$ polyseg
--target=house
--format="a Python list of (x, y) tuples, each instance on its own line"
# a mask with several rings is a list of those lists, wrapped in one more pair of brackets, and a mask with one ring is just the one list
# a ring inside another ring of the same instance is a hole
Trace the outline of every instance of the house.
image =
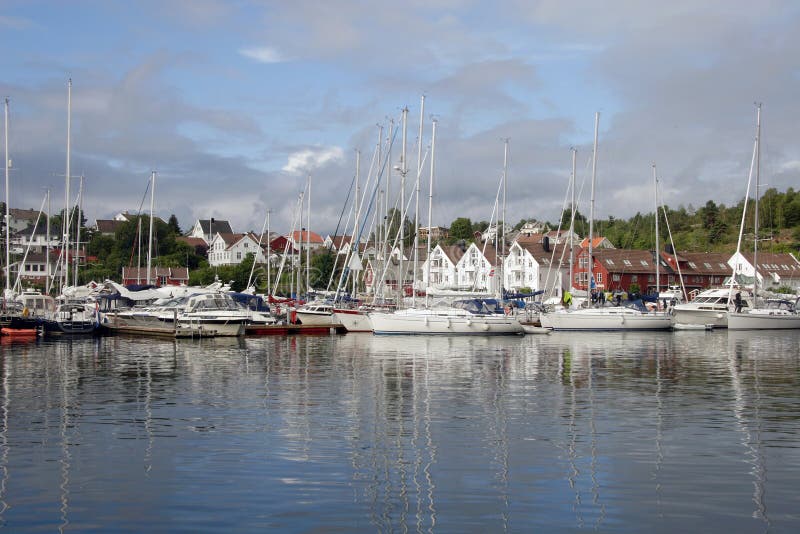
[(422, 279), (424, 287), (435, 289), (450, 289), (455, 287), (457, 282), (456, 270), (456, 266), (467, 248), (456, 245), (446, 246), (438, 245), (431, 252), (429, 257), (422, 265)]
[[(45, 252), (30, 252), (27, 257), (20, 273), (20, 279), (41, 285), (45, 285), (48, 274), (48, 269), (51, 277), (57, 279), (63, 274), (57, 261), (58, 253), (51, 250), (51, 258), (48, 266), (47, 257)], [(17, 276), (13, 272), (12, 277)]]
[[(615, 248), (613, 244), (606, 237), (595, 236), (592, 240), (592, 247), (593, 251), (601, 249), (611, 249)], [(581, 241), (579, 246), (582, 248), (588, 249), (589, 245), (589, 238), (587, 237)]]
[(123, 221), (115, 219), (96, 219), (95, 222), (94, 228), (97, 233), (101, 235), (114, 237), (116, 234), (116, 230), (122, 226), (126, 221)]
[(342, 254), (346, 255), (350, 250), (351, 243), (353, 239), (353, 236), (347, 235), (337, 235), (333, 236), (327, 235), (324, 241), (324, 247), (339, 254)]
[(323, 248), (325, 243), (324, 239), (317, 233), (310, 231), (306, 231), (306, 229), (302, 229), (301, 231), (294, 231), (286, 236), (296, 250), (304, 251), (307, 247), (313, 250), (318, 250)]
[[(562, 290), (569, 289), (569, 247), (564, 245), (551, 245), (549, 239), (545, 240), (545, 236), (541, 234), (535, 234), (529, 237), (521, 236), (511, 245), (504, 261), (504, 287), (513, 292), (518, 291), (522, 288), (528, 288), (534, 291), (541, 290), (551, 291), (555, 295), (560, 296)], [(576, 248), (575, 253), (580, 250)]]
[(218, 220), (213, 217), (207, 220), (201, 219), (197, 220), (190, 231), (184, 236), (188, 237), (203, 238), (209, 246), (212, 240), (217, 233), (230, 234), (234, 233), (228, 221), (224, 220)]
[(52, 227), (50, 231), (50, 238), (48, 242), (46, 225), (44, 220), (41, 220), (34, 230), (33, 224), (21, 230), (12, 233), (10, 237), (11, 249), (12, 253), (19, 254), (23, 254), (30, 245), (30, 251), (39, 252), (43, 252), (49, 243), (50, 249), (60, 247), (61, 229)]
[(250, 254), (254, 255), (256, 263), (265, 263), (266, 261), (263, 249), (259, 245), (257, 235), (250, 233), (245, 234), (229, 233), (223, 233), (217, 232), (209, 245), (208, 256), (209, 266), (232, 265), (238, 265)]
[(419, 227), (418, 236), (419, 234), (419, 243), (426, 242), (430, 233), (430, 238), (432, 242), (449, 237), (449, 229), (444, 227), (436, 226), (429, 227)]
[(474, 243), (472, 243), (465, 249), (463, 254), (456, 264), (456, 285), (455, 289), (472, 291), (493, 292), (499, 289), (499, 282), (496, 273), (497, 255), (494, 247), (487, 245), (480, 248)]
[(534, 220), (530, 220), (525, 222), (518, 232), (518, 236), (524, 236), (528, 237), (534, 234), (542, 234), (548, 230), (548, 225), (544, 223)]
[(29, 226), (33, 226), (39, 218), (39, 224), (43, 226), (47, 216), (43, 212), (40, 217), (40, 214), (39, 210), (27, 209), (9, 208), (9, 214), (10, 218), (9, 227), (12, 233), (22, 230)]
[[(582, 246), (582, 242), (584, 241), (588, 244), (588, 240), (584, 240), (583, 240), (573, 231), (569, 229), (564, 229), (560, 230), (555, 230), (549, 231), (544, 235), (547, 237), (551, 244), (556, 245), (564, 243), (568, 244), (571, 243), (573, 247)], [(606, 238), (601, 238), (601, 240), (597, 242), (602, 244), (602, 248), (608, 248), (613, 248), (613, 245)], [(596, 246), (592, 248), (601, 248)]]
[[(732, 270), (738, 273), (745, 279), (740, 281), (747, 285), (751, 285), (757, 272), (759, 286), (769, 290), (774, 290), (780, 287), (790, 287), (797, 293), (800, 288), (800, 263), (795, 255), (788, 253), (780, 253), (758, 252), (756, 259), (752, 253), (740, 253), (732, 255), (728, 262)], [(757, 266), (754, 266), (754, 259), (757, 260)]]
[(669, 268), (666, 274), (661, 273), (660, 287), (667, 285), (680, 285), (682, 280), (687, 292), (721, 286), (733, 272), (729, 264), (730, 256), (726, 253), (690, 252), (673, 252), (669, 249), (660, 253), (663, 260)]
[[(656, 287), (656, 257), (654, 251), (625, 249), (601, 249), (593, 251), (595, 287), (607, 291), (622, 290), (628, 292), (635, 283), (641, 292), (646, 293), (654, 292)], [(588, 284), (589, 276), (586, 267), (588, 263), (588, 249), (581, 251), (578, 262), (579, 266), (575, 271), (580, 283), (575, 286), (580, 289), (589, 289)], [(669, 283), (669, 276), (672, 271), (667, 261), (659, 257), (661, 262), (659, 266), (659, 287), (665, 290)]]
[[(186, 285), (189, 280), (188, 268), (184, 267), (150, 267), (150, 283), (159, 287), (170, 286)], [(123, 267), (122, 273), (123, 285), (135, 285), (147, 283), (148, 278), (147, 274), (148, 272), (147, 268), (133, 267)]]

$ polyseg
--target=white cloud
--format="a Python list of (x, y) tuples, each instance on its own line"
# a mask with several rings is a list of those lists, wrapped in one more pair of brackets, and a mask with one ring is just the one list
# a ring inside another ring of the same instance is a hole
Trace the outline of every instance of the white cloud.
[(289, 155), (287, 163), (282, 168), (283, 171), (295, 174), (315, 169), (323, 166), (328, 163), (342, 161), (344, 157), (344, 150), (340, 147), (319, 147), (304, 149), (293, 153)]
[(244, 48), (239, 50), (240, 54), (250, 59), (252, 59), (258, 62), (267, 64), (284, 62), (288, 59), (273, 47), (251, 47), (249, 48)]
[(780, 167), (780, 171), (783, 172), (792, 171), (796, 171), (800, 170), (800, 161), (796, 160), (791, 160), (793, 161), (788, 161), (783, 163)]

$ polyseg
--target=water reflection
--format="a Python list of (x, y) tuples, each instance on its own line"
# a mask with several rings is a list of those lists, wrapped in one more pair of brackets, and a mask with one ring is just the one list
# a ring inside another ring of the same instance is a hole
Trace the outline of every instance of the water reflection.
[(800, 473), (798, 335), (731, 332), (555, 334), (522, 338), (386, 337), (363, 335), (162, 341), (127, 338), (50, 341), (2, 346), (2, 388), (0, 415), (0, 521), (11, 530), (34, 526), (44, 530), (207, 530), (490, 531), (606, 529), (675, 531), (693, 529), (698, 521), (713, 521), (719, 530), (788, 530), (796, 523), (792, 490)]

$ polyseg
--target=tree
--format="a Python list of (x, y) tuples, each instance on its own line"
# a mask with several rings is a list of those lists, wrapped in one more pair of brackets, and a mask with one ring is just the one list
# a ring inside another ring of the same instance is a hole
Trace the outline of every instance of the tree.
[(471, 221), (469, 218), (459, 217), (452, 222), (450, 226), (450, 237), (454, 240), (471, 240), (473, 237), (473, 226)]
[(173, 214), (171, 214), (167, 223), (169, 227), (173, 230), (176, 235), (182, 235), (182, 232), (179, 225), (177, 217)]

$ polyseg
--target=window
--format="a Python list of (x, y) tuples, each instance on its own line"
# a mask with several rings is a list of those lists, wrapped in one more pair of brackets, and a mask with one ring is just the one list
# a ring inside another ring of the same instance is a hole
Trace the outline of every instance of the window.
[(692, 269), (697, 269), (697, 265), (693, 262), (689, 261), (688, 264)]
[[(613, 266), (614, 264), (613, 260), (609, 258), (607, 258), (606, 261), (607, 264)], [(627, 261), (626, 259), (625, 261)]]
[(625, 265), (626, 266), (632, 266), (632, 264), (630, 260), (626, 259), (622, 261)]
[(612, 276), (612, 280), (616, 282), (619, 282), (621, 278), (619, 274), (613, 274)]
[(578, 260), (578, 266), (581, 268), (586, 268), (588, 265), (588, 256), (580, 256)]
[(704, 267), (705, 265), (706, 269), (711, 270), (712, 268), (711, 264), (707, 262), (704, 262)]
[(638, 280), (638, 275), (632, 275), (631, 278), (631, 282), (637, 282)]
[(647, 267), (649, 265), (647, 261), (645, 260), (639, 260), (641, 261), (641, 265)]
[(595, 273), (595, 277), (597, 285), (598, 284), (602, 284), (603, 282), (603, 276), (601, 272), (597, 272), (599, 273)]
[(728, 267), (723, 263), (720, 262), (719, 264), (720, 268), (724, 270), (725, 269)]
[(242, 254), (241, 252), (237, 252), (236, 254), (236, 258), (237, 260), (241, 260), (242, 258)]

